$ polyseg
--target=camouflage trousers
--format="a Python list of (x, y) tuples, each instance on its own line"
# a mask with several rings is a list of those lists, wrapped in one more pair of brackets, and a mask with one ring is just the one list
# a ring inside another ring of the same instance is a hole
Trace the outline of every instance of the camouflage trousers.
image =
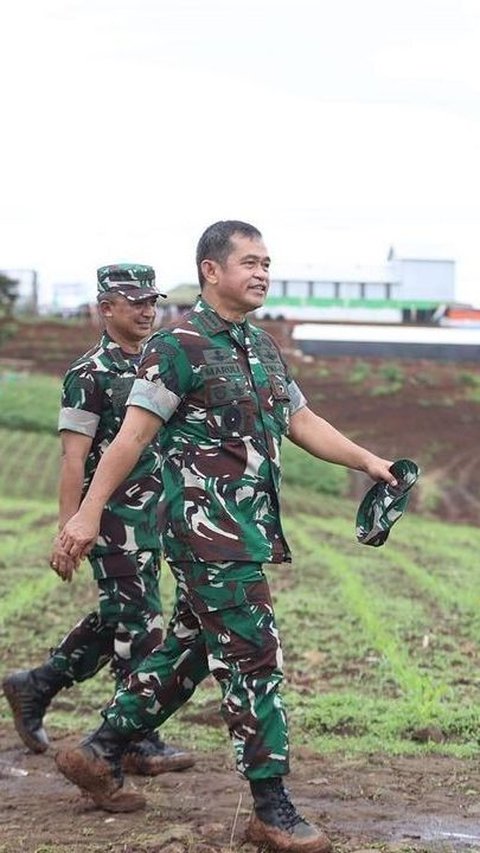
[(288, 733), (286, 716), (279, 690), (282, 679), (282, 654), (268, 584), (260, 563), (198, 563), (170, 564), (177, 581), (176, 603), (163, 646), (153, 651), (120, 688), (103, 713), (109, 724), (119, 732), (127, 735), (142, 734), (160, 725), (193, 694), (197, 684), (211, 673), (219, 683), (223, 697), (221, 711), (234, 746), (238, 772), (250, 779), (260, 779), (288, 773)]
[[(128, 556), (136, 561), (136, 574), (117, 577), (97, 578), (99, 590), (99, 609), (84, 616), (51, 653), (50, 662), (72, 682), (82, 682), (91, 677), (110, 661), (118, 685), (134, 670), (138, 667), (142, 659), (162, 642), (164, 625), (159, 590), (159, 551), (142, 551)], [(97, 563), (103, 558), (94, 558)]]

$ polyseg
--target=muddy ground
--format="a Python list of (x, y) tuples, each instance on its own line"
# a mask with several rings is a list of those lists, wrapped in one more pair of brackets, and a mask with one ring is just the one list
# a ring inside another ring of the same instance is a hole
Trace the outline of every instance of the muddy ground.
[[(111, 850), (120, 853), (223, 853), (240, 850), (253, 853), (254, 848), (242, 841), (250, 807), (249, 787), (234, 775), (230, 751), (198, 754), (195, 769), (136, 782), (148, 795), (147, 811), (130, 815), (109, 815), (93, 808), (55, 771), (53, 752), (66, 741), (55, 741), (45, 756), (27, 754), (10, 726), (0, 728), (0, 853), (98, 853)], [(352, 381), (359, 364), (350, 358), (311, 363), (293, 352), (287, 330), (276, 330), (313, 408), (358, 441), (391, 458), (410, 456), (423, 467), (422, 486), (415, 498), (419, 511), (455, 522), (480, 522), (480, 403), (468, 398), (479, 365), (400, 361), (402, 376), (386, 394), (378, 360), (369, 360), (368, 376)], [(298, 805), (307, 817), (323, 825), (335, 843), (337, 853), (364, 852), (372, 848), (388, 851), (464, 851), (480, 848), (480, 765), (475, 761), (461, 761), (445, 757), (386, 758), (378, 754), (360, 758), (322, 757), (295, 747), (290, 786)], [(352, 492), (364, 490), (364, 483), (353, 481)], [(382, 394), (371, 392), (383, 383)]]
[[(0, 850), (4, 853), (64, 853), (112, 851), (119, 853), (217, 853), (236, 851), (254, 853), (255, 847), (243, 841), (250, 808), (249, 788), (233, 772), (231, 754), (225, 750), (213, 754), (198, 753), (195, 768), (178, 773), (170, 773), (151, 779), (128, 777), (128, 781), (144, 791), (148, 800), (146, 811), (113, 816), (97, 809), (56, 771), (53, 754), (66, 740), (55, 741), (46, 755), (27, 754), (12, 731), (1, 731), (0, 772)], [(297, 805), (307, 817), (324, 827), (334, 842), (337, 853), (364, 853), (373, 848), (390, 853), (405, 851), (463, 851), (480, 849), (480, 769), (477, 763), (442, 757), (320, 757), (303, 748), (296, 750), (289, 783)]]

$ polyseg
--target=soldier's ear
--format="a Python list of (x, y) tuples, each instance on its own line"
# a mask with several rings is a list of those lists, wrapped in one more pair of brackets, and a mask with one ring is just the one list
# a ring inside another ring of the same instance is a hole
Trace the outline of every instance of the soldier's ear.
[(107, 300), (103, 300), (98, 303), (98, 308), (101, 318), (109, 318), (112, 316), (111, 303)]
[(206, 259), (201, 262), (201, 268), (204, 282), (214, 286), (218, 283), (217, 264), (214, 260)]

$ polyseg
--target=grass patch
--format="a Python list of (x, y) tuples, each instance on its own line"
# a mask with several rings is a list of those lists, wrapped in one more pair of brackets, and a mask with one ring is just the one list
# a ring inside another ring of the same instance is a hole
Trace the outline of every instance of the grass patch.
[(465, 400), (469, 402), (480, 403), (480, 386), (477, 385), (476, 387), (470, 387), (465, 395)]
[(365, 362), (361, 361), (356, 361), (353, 366), (349, 372), (348, 377), (348, 381), (353, 384), (363, 384), (371, 376), (372, 370), (371, 365)]
[(370, 389), (370, 394), (372, 397), (389, 396), (399, 392), (403, 387), (402, 383), (394, 382), (390, 382), (386, 383), (381, 383), (377, 385), (373, 385)]
[(12, 430), (17, 430), (56, 434), (61, 395), (61, 385), (60, 381), (52, 377), (41, 375), (32, 375), (16, 372), (2, 372), (0, 376), (0, 426)]
[(480, 389), (480, 376), (476, 373), (469, 371), (459, 371), (458, 376), (458, 382), (466, 387)]
[(285, 441), (282, 446), (283, 483), (285, 490), (295, 487), (301, 487), (312, 493), (319, 493), (339, 496), (345, 493), (348, 482), (348, 471), (340, 466), (333, 465), (314, 458), (289, 441)]
[(405, 373), (402, 367), (394, 362), (387, 362), (378, 368), (378, 373), (386, 382), (396, 385), (402, 385), (405, 378)]

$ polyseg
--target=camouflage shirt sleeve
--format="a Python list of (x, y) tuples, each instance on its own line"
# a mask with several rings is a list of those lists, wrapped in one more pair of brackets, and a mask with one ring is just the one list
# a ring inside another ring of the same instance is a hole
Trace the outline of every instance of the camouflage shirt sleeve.
[(85, 367), (69, 370), (65, 377), (62, 390), (62, 399), (57, 430), (67, 430), (83, 434), (92, 438), (95, 436), (102, 410), (102, 390), (94, 372)]
[(174, 335), (165, 331), (155, 334), (146, 344), (136, 379), (134, 383), (127, 402), (127, 406), (134, 405), (152, 412), (165, 422), (170, 419), (193, 384), (193, 372), (192, 367), (184, 350), (179, 344)]
[(288, 391), (290, 399), (289, 407), (290, 417), (302, 408), (308, 405), (307, 400), (296, 382), (289, 377), (288, 387)]
[(275, 345), (286, 372), (288, 393), (290, 398), (289, 407), (289, 411), (290, 417), (302, 408), (308, 405), (308, 402), (297, 383), (292, 378), (288, 366), (276, 341), (275, 340)]

